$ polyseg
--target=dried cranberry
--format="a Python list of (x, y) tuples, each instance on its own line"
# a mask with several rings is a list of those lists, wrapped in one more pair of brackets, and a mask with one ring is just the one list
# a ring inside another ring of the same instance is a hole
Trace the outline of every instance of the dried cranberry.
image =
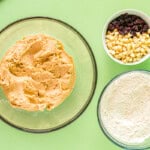
[(124, 14), (123, 14), (113, 20), (112, 21), (108, 26), (108, 31), (114, 31), (112, 30), (117, 29), (120, 34), (124, 35), (130, 33), (134, 36), (136, 35), (136, 32), (141, 32), (139, 33), (147, 32), (147, 31), (149, 28), (148, 24), (141, 18), (139, 16), (133, 15), (126, 13)]
[(137, 18), (134, 23), (135, 24), (143, 24), (144, 22), (145, 21), (139, 18)]
[(144, 32), (146, 32), (148, 29), (149, 28), (148, 25), (144, 25), (143, 29), (141, 30)]
[(112, 31), (116, 28), (115, 27), (114, 25), (110, 23), (108, 27), (109, 32), (110, 31)]

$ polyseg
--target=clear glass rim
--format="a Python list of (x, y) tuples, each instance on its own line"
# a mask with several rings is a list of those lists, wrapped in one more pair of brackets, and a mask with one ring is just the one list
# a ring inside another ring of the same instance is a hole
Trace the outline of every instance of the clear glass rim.
[(100, 110), (99, 112), (100, 108), (101, 99), (105, 91), (110, 84), (115, 80), (121, 76), (126, 74), (128, 73), (137, 72), (141, 72), (150, 73), (150, 70), (142, 69), (135, 69), (137, 70), (126, 71), (119, 74), (114, 77), (106, 84), (101, 92), (101, 93), (98, 100), (97, 107), (97, 117), (98, 123), (100, 128), (103, 133), (107, 138), (109, 140), (116, 145), (124, 149), (131, 150), (146, 150), (150, 148), (150, 146), (142, 147), (141, 147), (134, 145), (127, 145), (119, 141), (110, 135), (109, 133), (103, 124), (101, 117)]
[(86, 103), (85, 104), (80, 111), (69, 120), (54, 128), (42, 129), (33, 129), (25, 128), (21, 126), (19, 126), (13, 123), (9, 122), (9, 120), (5, 119), (0, 113), (0, 120), (1, 120), (7, 124), (15, 128), (26, 132), (35, 133), (45, 133), (55, 131), (59, 129), (63, 128), (70, 124), (82, 115), (82, 114), (86, 109), (90, 103), (94, 95), (97, 83), (97, 66), (94, 54), (93, 53), (92, 49), (85, 38), (84, 38), (82, 34), (72, 26), (65, 22), (61, 20), (45, 16), (34, 16), (30, 17), (26, 17), (15, 21), (9, 24), (1, 30), (0, 31), (0, 35), (9, 28), (13, 25), (15, 25), (23, 21), (34, 20), (38, 19), (42, 19), (56, 22), (60, 24), (61, 24), (67, 28), (71, 30), (77, 34), (80, 39), (85, 45), (87, 48), (89, 55), (91, 59), (93, 68), (94, 76), (92, 85), (92, 89)]

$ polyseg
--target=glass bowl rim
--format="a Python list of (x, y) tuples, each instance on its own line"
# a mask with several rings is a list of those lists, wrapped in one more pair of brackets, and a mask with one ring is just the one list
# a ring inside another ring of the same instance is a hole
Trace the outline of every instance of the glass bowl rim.
[(119, 75), (115, 75), (112, 79), (107, 82), (102, 90), (100, 95), (98, 99), (97, 108), (97, 120), (100, 128), (102, 132), (108, 140), (112, 142), (115, 145), (119, 146), (121, 148), (129, 150), (146, 150), (150, 148), (150, 146), (144, 147), (145, 148), (141, 147), (139, 149), (138, 145), (136, 148), (136, 145), (128, 145), (123, 143), (116, 139), (112, 136), (109, 133), (103, 124), (103, 122), (101, 118), (100, 107), (101, 99), (105, 91), (110, 84), (118, 78), (126, 74), (134, 72), (142, 72), (150, 74), (150, 70), (142, 69), (136, 69), (134, 70), (127, 71), (117, 74)]
[(71, 25), (59, 19), (54, 18), (46, 16), (30, 16), (32, 17), (27, 17), (19, 19), (10, 23), (4, 27), (0, 30), (0, 35), (4, 33), (3, 32), (10, 28), (12, 26), (22, 22), (25, 21), (36, 19), (42, 19), (56, 22), (64, 26), (75, 33), (76, 34), (77, 34), (80, 39), (85, 45), (87, 48), (87, 50), (91, 59), (94, 73), (94, 76), (92, 84), (92, 91), (91, 89), (90, 93), (89, 97), (88, 97), (86, 102), (80, 110), (79, 112), (67, 121), (58, 126), (54, 127), (55, 128), (41, 129), (31, 129), (16, 125), (16, 124), (9, 122), (9, 120), (5, 119), (0, 113), (0, 120), (2, 120), (2, 121), (10, 126), (20, 130), (23, 131), (31, 133), (46, 133), (59, 130), (59, 129), (63, 128), (72, 123), (81, 116), (84, 111), (85, 113), (85, 111), (89, 105), (92, 100), (93, 97), (96, 89), (97, 81), (97, 77), (98, 75), (97, 70), (97, 66), (94, 54), (91, 47), (83, 35), (76, 29)]

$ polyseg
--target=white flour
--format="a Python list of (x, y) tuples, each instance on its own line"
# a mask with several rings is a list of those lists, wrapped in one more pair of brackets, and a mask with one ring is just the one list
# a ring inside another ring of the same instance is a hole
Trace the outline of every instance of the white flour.
[(121, 76), (111, 83), (105, 91), (101, 100), (100, 108), (101, 116), (102, 121), (104, 126), (108, 132), (112, 137), (125, 144), (134, 144), (143, 143), (146, 139), (150, 138), (150, 74), (140, 71), (135, 71), (123, 75)]

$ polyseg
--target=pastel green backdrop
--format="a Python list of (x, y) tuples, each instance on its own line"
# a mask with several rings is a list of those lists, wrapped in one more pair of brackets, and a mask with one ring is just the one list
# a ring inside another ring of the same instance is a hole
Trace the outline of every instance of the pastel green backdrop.
[(98, 99), (101, 92), (106, 83), (110, 80), (116, 75), (122, 72), (130, 70), (139, 69), (145, 69), (150, 70), (150, 59), (140, 65), (132, 66), (124, 66), (117, 64), (110, 59), (106, 54), (103, 49), (101, 36), (104, 24), (109, 17), (114, 13), (122, 9), (128, 9), (128, 8), (141, 10), (146, 13), (150, 16), (150, 0), (0, 0), (0, 29), (1, 29), (10, 23), (18, 19), (31, 16), (46, 16), (56, 18), (64, 21), (76, 28), (87, 40), (91, 47), (95, 56), (98, 70), (98, 78), (97, 87), (93, 98), (90, 104), (84, 113), (75, 121), (71, 124), (59, 130), (52, 132), (44, 134), (33, 134), (24, 132), (13, 128), (1, 121), (0, 122), (0, 149), (3, 150), (36, 150), (79, 150), (118, 150), (122, 149), (113, 144), (104, 136), (99, 127), (96, 114), (96, 111)]

